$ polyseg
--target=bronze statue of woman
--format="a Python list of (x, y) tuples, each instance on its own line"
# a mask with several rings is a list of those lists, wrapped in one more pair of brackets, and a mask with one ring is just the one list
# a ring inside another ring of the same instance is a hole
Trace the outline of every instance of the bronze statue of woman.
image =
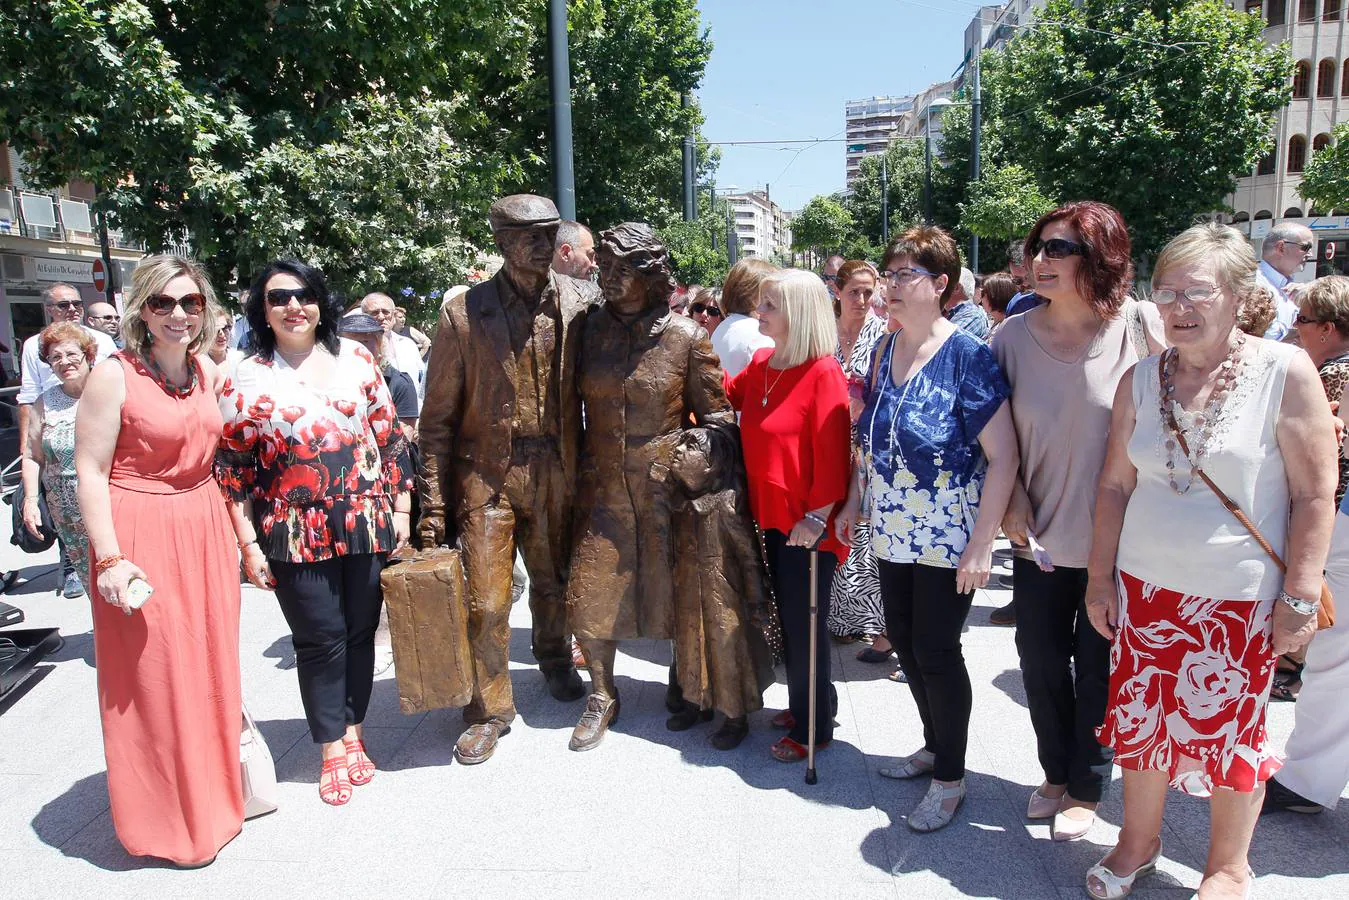
[(575, 751), (596, 747), (619, 712), (619, 699), (613, 675), (616, 646), (621, 639), (674, 638), (672, 495), (669, 465), (682, 431), (689, 426), (734, 425), (734, 415), (724, 394), (722, 373), (706, 332), (690, 319), (669, 313), (669, 300), (675, 289), (667, 250), (648, 224), (626, 223), (600, 233), (597, 254), (604, 302), (588, 312), (578, 354), (578, 380), (585, 420), (576, 497), (576, 536), (567, 590), (568, 621), (588, 661), (593, 690), (568, 745)]

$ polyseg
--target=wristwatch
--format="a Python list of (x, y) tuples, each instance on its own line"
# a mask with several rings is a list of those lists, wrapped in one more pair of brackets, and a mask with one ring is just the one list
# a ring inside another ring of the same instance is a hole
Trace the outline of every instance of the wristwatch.
[(1278, 599), (1284, 603), (1296, 613), (1300, 615), (1308, 616), (1316, 613), (1319, 606), (1319, 599), (1316, 601), (1311, 601), (1291, 596), (1285, 591), (1280, 590)]

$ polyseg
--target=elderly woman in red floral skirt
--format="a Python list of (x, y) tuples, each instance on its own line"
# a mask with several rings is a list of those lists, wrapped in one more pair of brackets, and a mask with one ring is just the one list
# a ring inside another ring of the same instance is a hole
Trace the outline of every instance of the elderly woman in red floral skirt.
[[(1168, 785), (1211, 800), (1210, 846), (1199, 897), (1248, 897), (1253, 876), (1246, 858), (1267, 780), (1279, 767), (1265, 733), (1265, 707), (1277, 655), (1305, 646), (1314, 629), (1334, 512), (1336, 441), (1331, 416), (1312, 360), (1295, 347), (1243, 334), (1237, 327), (1238, 308), (1256, 289), (1256, 261), (1246, 239), (1230, 227), (1208, 224), (1192, 227), (1170, 243), (1155, 262), (1152, 297), (1161, 312), (1171, 350), (1141, 361), (1121, 380), (1114, 402), (1107, 459), (1098, 487), (1086, 602), (1094, 628), (1112, 641), (1108, 707), (1099, 736), (1124, 771), (1124, 818), (1118, 845), (1087, 874), (1087, 892), (1103, 900), (1127, 896), (1137, 878), (1151, 872), (1162, 852), (1160, 833)], [(1281, 558), (1278, 562), (1260, 545), (1252, 526)], [(1250, 526), (1229, 510), (1238, 506)]]

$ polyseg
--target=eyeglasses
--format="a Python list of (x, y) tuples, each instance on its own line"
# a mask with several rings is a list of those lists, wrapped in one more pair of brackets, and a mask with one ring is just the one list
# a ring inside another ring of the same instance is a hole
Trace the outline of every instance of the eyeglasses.
[(227, 335), (232, 333), (233, 328), (232, 324), (226, 325), (220, 327), (216, 332), (217, 335)]
[(396, 317), (396, 311), (390, 310), (377, 310), (369, 313), (369, 315), (377, 320), (391, 319)]
[(1309, 325), (1324, 324), (1319, 320), (1310, 318), (1299, 312), (1295, 317), (1295, 323), (1301, 325)]
[(894, 270), (887, 269), (880, 272), (880, 277), (890, 282), (909, 281), (921, 276), (935, 278), (939, 276), (921, 267), (904, 267)]
[(720, 317), (722, 313), (719, 307), (699, 302), (693, 304), (689, 307), (689, 311), (693, 314), (706, 314), (710, 316)]
[(825, 283), (832, 284), (836, 284), (838, 281), (838, 276), (835, 274), (826, 274), (820, 276)]
[(120, 321), (120, 315), (114, 314), (107, 315), (98, 316), (92, 315), (88, 316), (90, 321)]
[(268, 306), (274, 308), (283, 308), (289, 305), (292, 300), (298, 301), (301, 306), (312, 305), (317, 305), (317, 301), (307, 287), (294, 289), (272, 289), (267, 291), (265, 298)]
[(50, 355), (46, 360), (49, 366), (53, 367), (62, 363), (77, 363), (86, 359), (84, 353), (72, 352), (71, 353), (55, 354)]
[(59, 309), (67, 312), (81, 308), (82, 304), (78, 301), (65, 300), (63, 301), (56, 301), (46, 304), (49, 309)]
[(1086, 245), (1061, 238), (1054, 238), (1047, 240), (1037, 239), (1027, 250), (1028, 257), (1033, 257), (1043, 251), (1046, 257), (1052, 259), (1062, 259), (1072, 255), (1086, 255)]
[(1160, 306), (1170, 305), (1182, 296), (1192, 304), (1203, 304), (1212, 302), (1220, 295), (1221, 291), (1216, 285), (1194, 285), (1178, 292), (1172, 289), (1154, 289), (1151, 294), (1152, 301)]
[(199, 293), (192, 293), (179, 298), (172, 297), (165, 295), (152, 295), (146, 299), (145, 304), (155, 315), (164, 316), (171, 314), (177, 306), (181, 306), (185, 314), (191, 316), (200, 315), (205, 309), (206, 301), (203, 295)]
[(1304, 254), (1310, 252), (1315, 242), (1303, 242), (1289, 241), (1285, 240), (1283, 243), (1299, 247)]

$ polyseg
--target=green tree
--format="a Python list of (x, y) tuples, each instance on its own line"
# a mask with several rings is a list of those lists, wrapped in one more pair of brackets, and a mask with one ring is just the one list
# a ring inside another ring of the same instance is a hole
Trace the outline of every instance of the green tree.
[(969, 232), (982, 238), (1005, 242), (1013, 238), (1025, 235), (1040, 216), (1054, 208), (1055, 203), (1044, 195), (1030, 173), (1021, 165), (1011, 164), (982, 172), (980, 181), (968, 183), (968, 201), (960, 204), (961, 224)]
[(1349, 143), (1345, 140), (1349, 133), (1349, 122), (1334, 127), (1331, 133), (1332, 142), (1329, 146), (1314, 153), (1307, 164), (1298, 189), (1300, 195), (1307, 200), (1312, 208), (1322, 210), (1343, 209), (1349, 205)]
[(1215, 0), (1049, 0), (1033, 28), (1022, 31), (1002, 52), (982, 55), (986, 135), (993, 136), (991, 166), (1014, 162), (1024, 166), (1048, 195), (1065, 200), (1098, 199), (1116, 206), (1130, 225), (1136, 254), (1150, 255), (1198, 215), (1220, 208), (1236, 182), (1270, 146), (1273, 116), (1290, 98), (1291, 61), (1286, 46), (1270, 47), (1262, 41), (1262, 18), (1241, 13)]
[(659, 234), (666, 244), (671, 255), (675, 277), (683, 284), (717, 285), (723, 281), (729, 268), (726, 246), (726, 204), (719, 201), (713, 209), (701, 208), (699, 218), (690, 223), (674, 217), (669, 223), (659, 229)]
[[(880, 247), (882, 243), (882, 211), (881, 196), (883, 159), (888, 190), (890, 235), (894, 236), (905, 229), (922, 221), (925, 177), (924, 143), (920, 140), (898, 139), (891, 142), (884, 153), (864, 157), (860, 162), (859, 171), (852, 184), (852, 192), (844, 203), (851, 214), (861, 241), (854, 243), (854, 250), (861, 251), (867, 248)], [(867, 256), (849, 256), (853, 258), (875, 259), (875, 252)]]
[[(32, 182), (54, 187), (78, 176), (96, 183), (113, 223), (156, 249), (186, 239), (222, 279), (235, 268), (245, 278), (259, 257), (301, 252), (335, 266), (335, 286), (346, 291), (402, 285), (361, 283), (363, 279), (400, 279), (416, 287), (442, 281), (476, 247), (490, 246), (484, 214), (494, 196), (521, 190), (550, 194), (546, 20), (547, 0), (267, 0), (248, 4), (216, 0), (35, 0), (0, 7), (0, 138), (23, 153)], [(628, 218), (663, 222), (679, 201), (680, 140), (702, 123), (697, 106), (681, 107), (680, 96), (697, 86), (711, 49), (693, 0), (574, 0), (570, 9), (579, 216), (600, 228)]]
[(851, 213), (834, 197), (820, 195), (811, 199), (794, 219), (792, 223), (793, 240), (792, 245), (793, 250), (812, 250), (825, 253), (839, 251), (855, 235), (856, 227)]

